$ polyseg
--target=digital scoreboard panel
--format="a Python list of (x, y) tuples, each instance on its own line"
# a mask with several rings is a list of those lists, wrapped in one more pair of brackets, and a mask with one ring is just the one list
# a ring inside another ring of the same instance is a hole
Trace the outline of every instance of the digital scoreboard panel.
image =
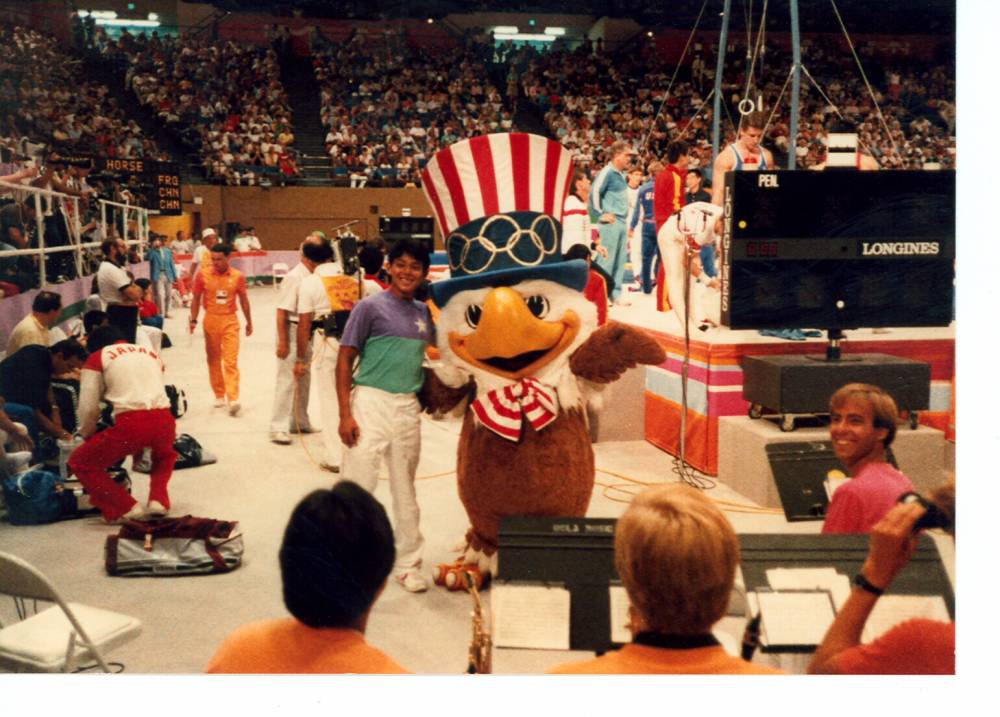
[(894, 326), (947, 326), (953, 317), (955, 238), (955, 173), (951, 171), (868, 171), (828, 169), (824, 171), (731, 172), (725, 177), (722, 253), (722, 324), (734, 329), (822, 328), (833, 329)]
[(146, 201), (141, 204), (144, 208), (157, 211), (162, 215), (178, 215), (182, 214), (181, 197), (181, 181), (178, 163), (156, 161), (138, 158), (123, 158), (102, 157), (95, 159), (95, 172), (113, 176), (126, 183), (140, 185)]

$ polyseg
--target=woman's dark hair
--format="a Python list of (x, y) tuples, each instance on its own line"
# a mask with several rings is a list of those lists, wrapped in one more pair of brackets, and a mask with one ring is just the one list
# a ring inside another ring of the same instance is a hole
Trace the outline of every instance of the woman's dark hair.
[(301, 622), (313, 628), (352, 627), (371, 608), (395, 561), (393, 533), (384, 508), (372, 495), (353, 482), (342, 481), (329, 490), (317, 490), (304, 497), (293, 511), (286, 528), (279, 554), (285, 604), (290, 613)]
[(137, 286), (145, 292), (151, 285), (151, 281), (146, 278), (137, 278), (134, 282)]
[(563, 260), (568, 261), (581, 259), (584, 260), (589, 260), (591, 257), (591, 250), (584, 243), (577, 243), (568, 248), (566, 252), (563, 255)]
[(85, 313), (83, 317), (84, 332), (88, 335), (92, 333), (97, 328), (108, 321), (107, 313), (102, 310), (95, 309)]

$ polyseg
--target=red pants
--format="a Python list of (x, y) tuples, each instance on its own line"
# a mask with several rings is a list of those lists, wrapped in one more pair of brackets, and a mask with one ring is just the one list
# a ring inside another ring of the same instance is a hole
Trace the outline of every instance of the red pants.
[(126, 411), (115, 417), (115, 425), (94, 435), (71, 454), (68, 464), (90, 496), (92, 504), (100, 510), (106, 519), (114, 520), (130, 510), (137, 502), (129, 493), (110, 478), (106, 469), (127, 456), (135, 454), (147, 447), (151, 447), (152, 465), (150, 478), (149, 501), (156, 500), (166, 508), (170, 507), (167, 487), (177, 456), (173, 446), (176, 430), (175, 421), (169, 409)]

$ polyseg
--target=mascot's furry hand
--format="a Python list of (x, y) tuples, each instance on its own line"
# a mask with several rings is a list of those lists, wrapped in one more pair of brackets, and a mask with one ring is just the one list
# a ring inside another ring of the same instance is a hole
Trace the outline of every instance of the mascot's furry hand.
[(570, 368), (575, 375), (595, 383), (609, 383), (618, 379), (627, 370), (641, 364), (658, 365), (666, 360), (665, 350), (645, 332), (624, 324), (612, 321), (595, 331), (570, 357)]
[[(418, 399), (423, 410), (429, 413), (440, 416), (455, 408), (462, 400), (473, 393), (475, 389), (474, 382), (466, 375), (462, 384), (456, 387), (450, 385), (440, 377), (440, 373), (446, 371), (440, 367), (434, 370), (425, 370), (425, 379), (422, 387), (418, 394)], [(464, 373), (454, 369), (455, 374)]]

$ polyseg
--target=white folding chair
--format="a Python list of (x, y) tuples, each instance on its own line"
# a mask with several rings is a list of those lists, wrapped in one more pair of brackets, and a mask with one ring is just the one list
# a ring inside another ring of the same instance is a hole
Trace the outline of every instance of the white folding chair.
[(11, 554), (0, 552), (0, 593), (24, 600), (40, 600), (55, 604), (10, 625), (0, 627), (0, 670), (19, 672), (71, 672), (83, 657), (91, 656), (105, 672), (112, 672), (102, 654), (135, 638), (141, 631), (142, 623), (133, 617), (76, 603), (66, 603), (48, 579), (29, 563)]
[(277, 289), (279, 285), (279, 279), (283, 278), (288, 273), (289, 269), (287, 263), (281, 262), (277, 262), (272, 265), (272, 283), (274, 288)]

